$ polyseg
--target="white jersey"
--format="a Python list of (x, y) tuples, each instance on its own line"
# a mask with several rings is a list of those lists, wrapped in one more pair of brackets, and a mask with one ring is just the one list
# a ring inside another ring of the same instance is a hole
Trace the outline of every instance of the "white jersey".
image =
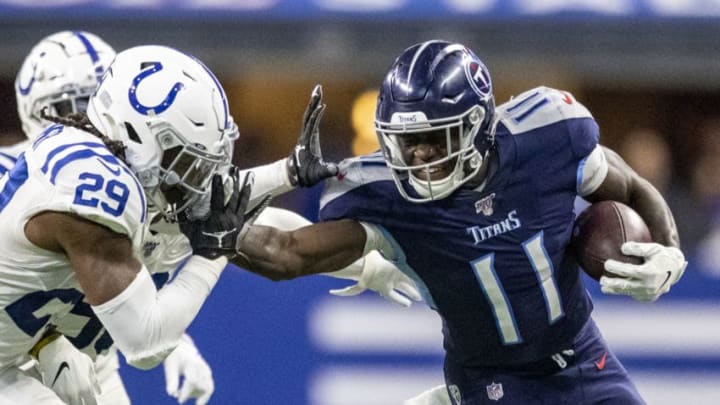
[(192, 255), (192, 249), (186, 236), (182, 234), (177, 224), (169, 224), (161, 220), (151, 224), (146, 232), (139, 258), (145, 265), (153, 276), (156, 284), (159, 289), (170, 278), (174, 275), (174, 272)]
[(20, 154), (14, 167), (0, 178), (0, 228), (3, 236), (0, 240), (0, 358), (0, 369), (13, 365), (36, 343), (48, 327), (57, 327), (78, 347), (93, 357), (108, 348), (112, 342), (88, 304), (83, 301), (84, 297), (66, 256), (38, 248), (28, 241), (24, 232), (24, 226), (31, 217), (43, 211), (53, 211), (70, 213), (98, 223), (130, 237), (140, 258), (146, 229), (147, 215), (146, 198), (139, 182), (126, 166), (112, 154), (98, 138), (75, 128), (54, 125), (47, 128), (39, 138)]
[(8, 172), (15, 164), (19, 155), (30, 143), (28, 139), (25, 140), (12, 145), (4, 146), (0, 146), (0, 176)]

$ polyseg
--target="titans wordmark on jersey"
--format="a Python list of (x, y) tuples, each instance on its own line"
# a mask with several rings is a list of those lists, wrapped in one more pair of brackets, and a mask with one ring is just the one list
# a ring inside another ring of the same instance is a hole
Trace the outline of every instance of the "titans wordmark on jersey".
[(386, 237), (394, 246), (395, 260), (404, 271), (416, 280), (428, 304), (440, 314), (443, 320), (444, 345), (450, 359), (465, 366), (495, 367), (532, 362), (547, 357), (567, 347), (588, 318), (592, 305), (583, 287), (576, 265), (564, 255), (574, 221), (573, 204), (587, 177), (587, 158), (592, 152), (599, 153), (597, 125), (587, 110), (566, 93), (542, 87), (524, 93), (498, 108), (497, 149), (498, 169), (482, 190), (463, 188), (444, 200), (420, 204), (409, 203), (399, 195), (381, 156), (377, 154), (352, 159), (344, 163), (345, 177), (328, 180), (321, 204), (321, 220), (351, 218), (380, 225)]
[(3, 237), (0, 241), (0, 328), (4, 331), (0, 337), (0, 369), (11, 365), (32, 347), (48, 327), (57, 327), (78, 347), (93, 357), (111, 345), (112, 341), (87, 304), (68, 261), (65, 256), (36, 248), (24, 236), (24, 226), (28, 219), (42, 211), (66, 212), (81, 216), (128, 236), (139, 251), (146, 228), (147, 207), (143, 190), (128, 168), (112, 154), (98, 138), (79, 130), (54, 124), (47, 128), (42, 135), (18, 156), (14, 166), (0, 178), (0, 227), (3, 231)]

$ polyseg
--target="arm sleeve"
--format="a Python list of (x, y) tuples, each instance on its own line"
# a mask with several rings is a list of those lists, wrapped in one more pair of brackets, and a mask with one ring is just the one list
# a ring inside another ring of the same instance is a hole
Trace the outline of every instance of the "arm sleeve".
[(254, 172), (255, 178), (248, 207), (253, 207), (267, 195), (271, 194), (275, 196), (281, 195), (293, 189), (288, 176), (286, 159), (282, 159), (273, 163), (241, 171), (240, 179), (244, 178), (248, 171)]
[(192, 256), (175, 279), (158, 292), (145, 266), (122, 293), (107, 302), (92, 308), (125, 356), (128, 363), (136, 368), (149, 369), (161, 363), (165, 358), (178, 344), (183, 334), (196, 315), (218, 279), (227, 262), (225, 258), (210, 260), (197, 256)]

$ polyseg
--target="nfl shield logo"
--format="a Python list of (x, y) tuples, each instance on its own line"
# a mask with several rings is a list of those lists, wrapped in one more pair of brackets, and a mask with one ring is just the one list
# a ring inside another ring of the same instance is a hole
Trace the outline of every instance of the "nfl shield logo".
[(501, 399), (504, 395), (503, 389), (501, 383), (494, 383), (494, 382), (487, 386), (486, 385), (486, 389), (488, 396), (488, 398), (491, 400), (497, 401)]
[(476, 201), (475, 205), (476, 213), (482, 213), (486, 216), (492, 215), (494, 211), (493, 206), (493, 200), (495, 196), (495, 192), (489, 195), (477, 201)]

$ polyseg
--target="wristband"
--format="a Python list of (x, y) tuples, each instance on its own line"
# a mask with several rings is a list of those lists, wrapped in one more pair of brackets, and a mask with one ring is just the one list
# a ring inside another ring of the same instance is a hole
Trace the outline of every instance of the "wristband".
[(59, 332), (55, 331), (51, 331), (44, 336), (30, 349), (29, 353), (33, 358), (38, 359), (40, 351), (55, 340), (62, 336)]

